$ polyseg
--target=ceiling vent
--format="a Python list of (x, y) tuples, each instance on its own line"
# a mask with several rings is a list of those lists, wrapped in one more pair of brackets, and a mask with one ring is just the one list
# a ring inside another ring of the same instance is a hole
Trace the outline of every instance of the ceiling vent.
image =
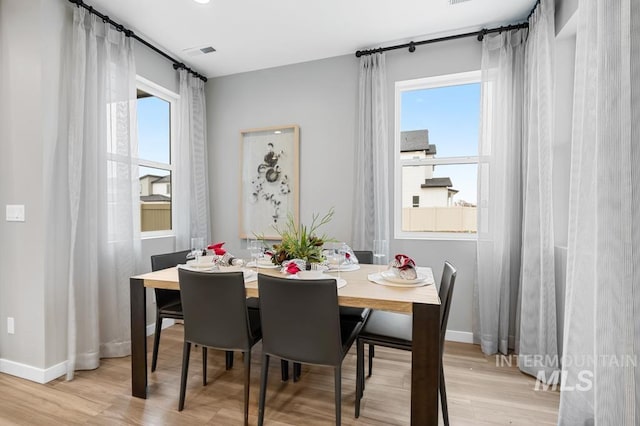
[(449, 4), (452, 5), (453, 5), (469, 1), (471, 0), (449, 0)]
[(185, 54), (191, 57), (212, 53), (216, 51), (216, 49), (211, 46), (200, 46), (202, 47), (197, 47), (185, 49), (183, 51)]

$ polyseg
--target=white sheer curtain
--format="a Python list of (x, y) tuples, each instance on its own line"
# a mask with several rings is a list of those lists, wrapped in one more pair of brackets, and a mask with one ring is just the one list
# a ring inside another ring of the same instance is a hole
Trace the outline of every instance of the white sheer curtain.
[(193, 77), (185, 70), (180, 70), (180, 104), (178, 128), (177, 161), (177, 170), (175, 178), (176, 210), (176, 250), (190, 249), (190, 237), (203, 237), (206, 241), (210, 241), (210, 214), (208, 180), (208, 165), (206, 143), (206, 111), (204, 87), (204, 83), (201, 79)]
[(568, 257), (563, 364), (563, 385), (566, 389), (561, 393), (559, 425), (640, 425), (640, 369), (637, 365), (640, 348), (640, 31), (640, 3), (636, 0), (621, 0), (605, 2), (593, 0), (580, 0), (578, 12), (570, 191)]
[(47, 201), (51, 213), (48, 217), (47, 231), (56, 247), (55, 262), (46, 262), (50, 279), (59, 279), (68, 284), (68, 353), (67, 378), (72, 379), (74, 370), (98, 368), (100, 357), (126, 356), (130, 353), (129, 277), (137, 273), (140, 257), (138, 179), (135, 104), (136, 97), (134, 60), (131, 40), (81, 8), (75, 8), (73, 25), (67, 51), (63, 99), (61, 132), (46, 169), (49, 192)]
[(478, 212), (477, 279), (474, 298), (475, 310), (474, 335), (480, 342), (483, 352), (493, 354), (499, 351), (506, 354), (515, 336), (516, 324), (515, 319), (520, 275), (521, 253), (522, 193), (522, 156), (524, 84), (525, 40), (525, 29), (486, 36), (483, 41), (481, 96), (481, 123), (478, 174), (478, 191), (479, 197)]
[(388, 181), (388, 156), (389, 151), (387, 119), (386, 70), (384, 53), (361, 56), (360, 60), (359, 83), (359, 107), (358, 130), (355, 153), (355, 173), (353, 227), (352, 244), (355, 249), (372, 250), (374, 239), (389, 240), (389, 204)]
[(555, 43), (554, 0), (543, 0), (529, 19), (529, 32), (526, 43), (525, 64), (525, 94), (523, 169), (522, 262), (521, 266), (519, 332), (514, 346), (520, 357), (519, 369), (546, 382), (557, 380), (558, 361), (555, 289), (553, 211), (552, 198), (552, 146), (554, 135), (554, 69)]

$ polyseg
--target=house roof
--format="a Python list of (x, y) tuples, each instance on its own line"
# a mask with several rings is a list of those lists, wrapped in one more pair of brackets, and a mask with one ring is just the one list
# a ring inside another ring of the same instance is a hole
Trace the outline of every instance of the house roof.
[(436, 148), (435, 144), (429, 144), (429, 138), (427, 129), (420, 130), (406, 131), (401, 132), (401, 152), (423, 151), (429, 155), (436, 155)]
[(451, 187), (452, 185), (451, 179), (448, 177), (439, 177), (437, 178), (425, 179), (425, 183), (421, 184), (421, 188), (438, 187)]
[(150, 179), (152, 183), (161, 183), (165, 182), (170, 183), (170, 175), (161, 176), (157, 175), (147, 174), (140, 177), (139, 176), (139, 180), (142, 180), (146, 178)]
[(143, 202), (170, 202), (171, 198), (167, 196), (159, 194), (151, 194), (153, 195), (140, 196), (140, 200)]
[(151, 180), (161, 178), (161, 176), (149, 174), (147, 174), (140, 177), (139, 176), (139, 180), (141, 180), (146, 178), (153, 179)]

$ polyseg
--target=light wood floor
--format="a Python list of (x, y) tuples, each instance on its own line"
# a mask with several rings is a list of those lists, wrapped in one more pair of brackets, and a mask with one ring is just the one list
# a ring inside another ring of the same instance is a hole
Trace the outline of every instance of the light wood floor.
[[(98, 370), (77, 372), (74, 381), (66, 382), (63, 378), (41, 385), (0, 373), (0, 425), (35, 425), (66, 424), (112, 425), (117, 424), (156, 425), (241, 425), (243, 416), (243, 366), (240, 354), (236, 355), (234, 369), (225, 372), (223, 353), (210, 350), (208, 373), (209, 385), (202, 387), (200, 349), (192, 352), (185, 408), (183, 412), (177, 411), (182, 344), (182, 325), (176, 325), (163, 331), (157, 371), (149, 374), (149, 398), (145, 400), (130, 397), (130, 358), (105, 359)], [(556, 425), (559, 396), (557, 391), (534, 391), (535, 380), (512, 367), (496, 366), (495, 357), (485, 357), (475, 345), (448, 342), (445, 346), (445, 373), (451, 425)], [(408, 352), (377, 347), (373, 375), (367, 381), (360, 419), (354, 419), (355, 369), (355, 345), (343, 363), (342, 400), (343, 425), (409, 425), (410, 356)], [(277, 426), (292, 425), (328, 425), (334, 422), (333, 372), (328, 368), (304, 366), (301, 381), (284, 383), (280, 381), (279, 362), (272, 362), (267, 397), (265, 424)], [(250, 424), (257, 424), (257, 413), (260, 367), (260, 343), (254, 348), (250, 399)]]

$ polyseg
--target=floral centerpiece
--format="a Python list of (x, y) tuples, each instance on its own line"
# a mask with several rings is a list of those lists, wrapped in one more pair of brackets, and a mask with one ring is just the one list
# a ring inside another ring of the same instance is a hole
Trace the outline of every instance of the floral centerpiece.
[(335, 240), (329, 238), (324, 234), (319, 234), (318, 229), (330, 222), (335, 211), (332, 207), (324, 216), (320, 217), (319, 214), (313, 214), (310, 226), (302, 224), (296, 226), (293, 216), (289, 215), (283, 226), (274, 225), (274, 228), (281, 237), (281, 242), (273, 245), (273, 251), (272, 262), (277, 265), (282, 265), (284, 262), (295, 259), (299, 259), (310, 263), (320, 263), (325, 260), (322, 252), (324, 243)]

